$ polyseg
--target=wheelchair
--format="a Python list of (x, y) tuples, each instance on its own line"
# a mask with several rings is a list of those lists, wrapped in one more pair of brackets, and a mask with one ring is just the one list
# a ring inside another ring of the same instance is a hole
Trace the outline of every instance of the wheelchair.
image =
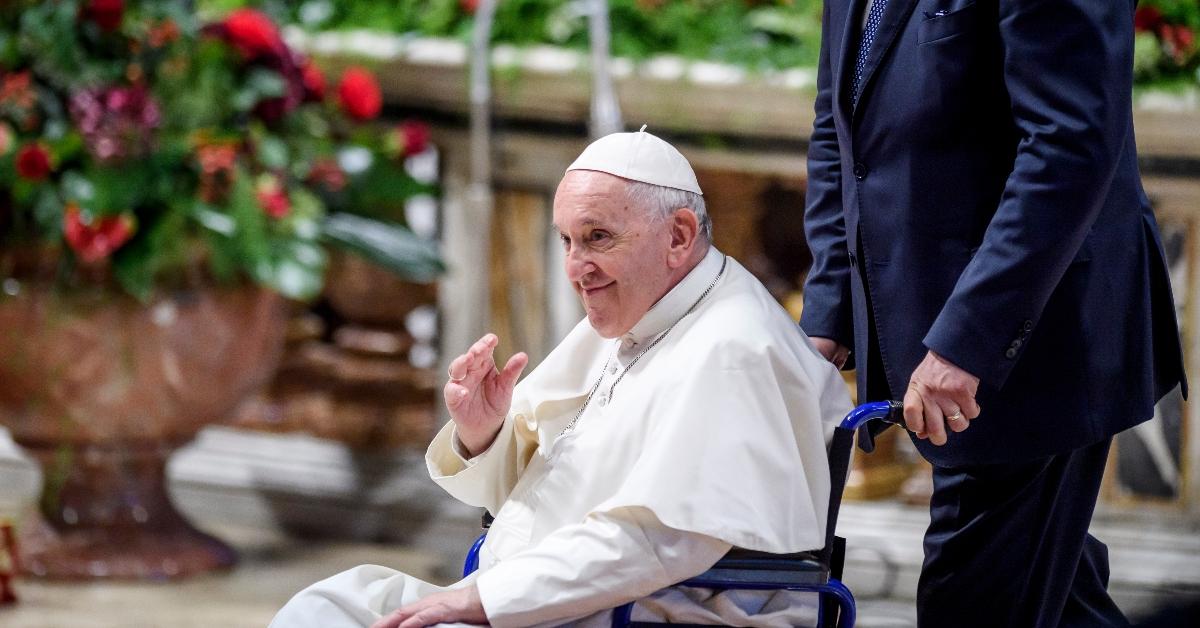
[[(793, 554), (774, 554), (733, 548), (709, 570), (676, 585), (718, 590), (750, 590), (816, 592), (820, 598), (817, 625), (826, 628), (852, 628), (856, 618), (855, 602), (850, 590), (840, 581), (845, 558), (845, 540), (834, 533), (848, 471), (855, 431), (873, 420), (903, 425), (902, 404), (895, 401), (882, 401), (863, 404), (852, 410), (835, 429), (829, 448), (831, 490), (827, 519), (825, 544), (821, 549)], [(479, 551), (485, 540), (492, 516), (484, 514), (484, 533), (473, 543), (464, 562), (462, 576), (466, 577), (478, 569)], [(635, 602), (629, 602), (613, 610), (612, 627), (617, 628), (634, 628), (661, 624), (630, 621)]]

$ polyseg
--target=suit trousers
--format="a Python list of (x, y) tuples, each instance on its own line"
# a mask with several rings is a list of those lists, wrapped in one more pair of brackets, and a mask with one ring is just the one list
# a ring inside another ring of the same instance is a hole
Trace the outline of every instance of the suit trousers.
[(918, 625), (922, 628), (937, 628), (954, 626), (1031, 628), (1127, 626), (1128, 622), (1107, 593), (1109, 571), (1107, 547), (1088, 532), (1112, 438), (1088, 446), (1030, 462), (934, 468), (934, 491), (931, 501), (931, 523), (924, 540), (925, 558), (918, 586)]

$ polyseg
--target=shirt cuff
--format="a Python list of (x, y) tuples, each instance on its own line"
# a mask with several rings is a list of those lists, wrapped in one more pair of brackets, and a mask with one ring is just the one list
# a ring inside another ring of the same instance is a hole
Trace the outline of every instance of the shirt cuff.
[(489, 453), (499, 438), (499, 434), (485, 450), (472, 457), (457, 434), (457, 427), (452, 427), (451, 440), (451, 450), (459, 459), (466, 468), (472, 468), (481, 459)]

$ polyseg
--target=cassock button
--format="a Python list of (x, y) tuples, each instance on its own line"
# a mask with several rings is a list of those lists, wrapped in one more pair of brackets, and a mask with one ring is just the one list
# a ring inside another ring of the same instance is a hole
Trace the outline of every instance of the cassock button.
[(609, 365), (607, 372), (611, 375), (616, 374), (617, 370), (617, 365), (614, 363)]
[(601, 394), (597, 401), (598, 405), (602, 407), (606, 406), (608, 402), (608, 398), (607, 394)]
[(1005, 356), (1009, 359), (1014, 359), (1017, 354), (1017, 349), (1013, 348), (1009, 348), (1005, 353)]
[(866, 178), (867, 173), (867, 169), (865, 165), (859, 162), (856, 162), (853, 167), (853, 174), (857, 180), (862, 180)]
[(621, 340), (621, 344), (622, 348), (628, 350), (634, 347), (636, 343), (631, 336), (624, 336)]

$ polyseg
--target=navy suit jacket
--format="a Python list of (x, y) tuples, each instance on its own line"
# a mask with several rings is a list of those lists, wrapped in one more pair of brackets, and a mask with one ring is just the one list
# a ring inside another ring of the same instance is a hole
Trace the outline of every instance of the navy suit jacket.
[[(1185, 380), (1174, 305), (1158, 229), (1138, 174), (1131, 105), (1134, 0), (890, 0), (867, 60), (857, 107), (850, 104), (850, 90), (865, 0), (825, 0), (814, 127), (809, 150), (806, 234), (815, 259), (807, 281), (801, 326), (809, 335), (833, 338), (858, 351), (859, 391), (869, 391), (867, 378), (884, 376), (894, 396), (901, 397), (916, 366), (931, 349), (980, 379), (981, 416), (941, 448), (919, 440), (921, 452), (937, 465), (1012, 462), (1061, 452), (1103, 439), (1151, 417), (1155, 401)], [(867, 347), (877, 347), (885, 373), (867, 373)], [(879, 338), (868, 340), (868, 315), (874, 318)]]

